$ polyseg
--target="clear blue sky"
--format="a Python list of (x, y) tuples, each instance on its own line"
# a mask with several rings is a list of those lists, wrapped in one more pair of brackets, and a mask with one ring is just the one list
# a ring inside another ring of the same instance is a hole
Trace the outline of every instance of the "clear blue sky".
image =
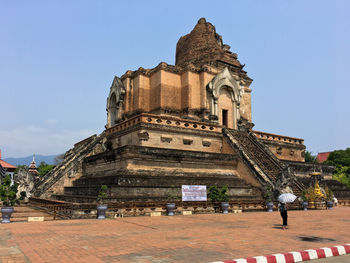
[(25, 156), (34, 153), (47, 155), (65, 152), (76, 142), (86, 137), (103, 131), (106, 120), (106, 100), (114, 75), (120, 76), (127, 70), (134, 70), (140, 67), (151, 68), (163, 61), (174, 65), (176, 43), (181, 36), (190, 32), (201, 16), (216, 26), (217, 32), (223, 36), (224, 43), (229, 44), (252, 79), (252, 115), (256, 130), (303, 138), (308, 149), (314, 153), (350, 147), (350, 83), (350, 1), (291, 1), (219, 1), (215, 3), (211, 1), (64, 1), (0, 1), (0, 146), (4, 158)]

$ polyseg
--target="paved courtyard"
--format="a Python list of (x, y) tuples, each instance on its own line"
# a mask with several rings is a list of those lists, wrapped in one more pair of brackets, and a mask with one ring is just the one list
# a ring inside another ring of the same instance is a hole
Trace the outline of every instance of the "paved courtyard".
[(281, 230), (281, 218), (278, 212), (254, 212), (228, 215), (218, 214), (192, 215), (168, 217), (138, 217), (101, 220), (75, 220), (0, 224), (0, 262), (112, 262), (139, 263), (208, 262), (238, 258), (302, 250), (350, 243), (350, 207), (338, 207), (333, 210), (305, 211), (289, 211), (289, 220), (290, 230)]

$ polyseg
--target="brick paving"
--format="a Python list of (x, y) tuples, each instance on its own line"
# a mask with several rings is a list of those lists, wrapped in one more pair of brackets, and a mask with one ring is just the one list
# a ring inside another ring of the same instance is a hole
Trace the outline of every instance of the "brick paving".
[(337, 207), (333, 210), (305, 211), (289, 211), (289, 230), (281, 230), (281, 218), (278, 212), (254, 212), (228, 215), (218, 214), (192, 215), (168, 217), (137, 217), (100, 220), (74, 220), (0, 224), (0, 262), (112, 262), (139, 263), (208, 262), (295, 251), (350, 243), (350, 207)]

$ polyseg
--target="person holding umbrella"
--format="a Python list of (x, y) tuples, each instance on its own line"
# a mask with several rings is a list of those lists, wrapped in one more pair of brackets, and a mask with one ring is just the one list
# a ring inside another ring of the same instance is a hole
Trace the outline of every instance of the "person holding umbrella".
[(279, 203), (278, 208), (280, 212), (283, 222), (282, 229), (288, 229), (288, 225), (287, 220), (288, 220), (287, 207), (287, 203), (293, 203), (296, 198), (297, 197), (293, 194), (289, 193), (283, 193), (285, 194), (281, 194), (278, 198)]

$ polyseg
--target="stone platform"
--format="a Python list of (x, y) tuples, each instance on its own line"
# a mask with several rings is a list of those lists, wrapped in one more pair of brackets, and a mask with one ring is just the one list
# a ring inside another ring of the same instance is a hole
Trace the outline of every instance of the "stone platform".
[(119, 148), (88, 157), (83, 161), (83, 176), (73, 182), (73, 186), (65, 187), (63, 194), (57, 194), (53, 195), (53, 199), (70, 202), (83, 203), (91, 203), (95, 202), (100, 188), (103, 183), (109, 187), (107, 202), (134, 201), (167, 201), (170, 195), (174, 200), (181, 200), (181, 185), (197, 185), (216, 186), (220, 187), (227, 186), (229, 189), (229, 195), (232, 200), (247, 199), (261, 199), (261, 190), (248, 181), (238, 176), (240, 168), (237, 155), (229, 154), (188, 151), (150, 147), (130, 146), (124, 146)]

